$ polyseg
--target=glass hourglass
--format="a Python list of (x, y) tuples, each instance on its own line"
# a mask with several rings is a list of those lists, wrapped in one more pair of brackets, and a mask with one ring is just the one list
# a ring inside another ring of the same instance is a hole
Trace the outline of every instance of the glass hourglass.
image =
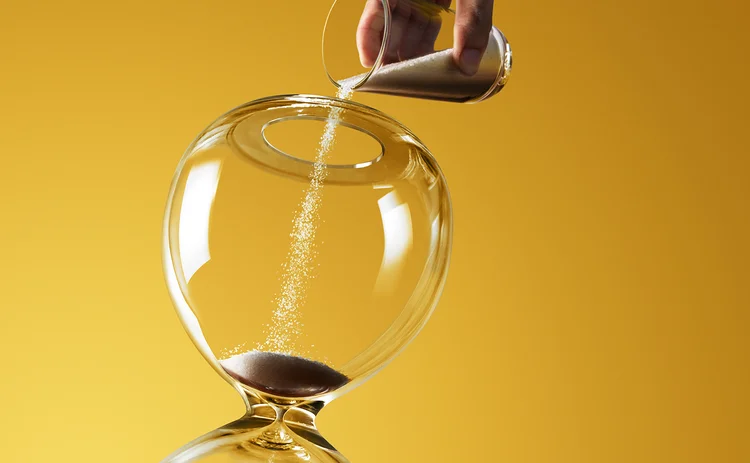
[(242, 418), (200, 437), (166, 458), (163, 462), (347, 462), (315, 429), (315, 417), (324, 405), (367, 380), (394, 357), (419, 333), (437, 303), (446, 277), (451, 247), (452, 213), (446, 181), (430, 151), (407, 128), (381, 112), (347, 100), (317, 96), (295, 95), (263, 98), (237, 108), (220, 117), (197, 137), (180, 161), (170, 189), (164, 227), (164, 266), (168, 287), (179, 317), (194, 343), (214, 369), (241, 394), (248, 410)]

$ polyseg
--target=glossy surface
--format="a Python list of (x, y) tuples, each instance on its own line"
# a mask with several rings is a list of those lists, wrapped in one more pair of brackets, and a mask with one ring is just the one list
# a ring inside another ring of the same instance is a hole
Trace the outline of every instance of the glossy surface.
[[(180, 164), (173, 183), (165, 225), (165, 266), (173, 300), (189, 333), (206, 358), (221, 372), (217, 362), (248, 351), (277, 352), (320, 362), (342, 373), (355, 385), (382, 366), (418, 333), (437, 301), (447, 272), (451, 238), (451, 209), (445, 181), (432, 156), (413, 134), (394, 120), (370, 108), (341, 100), (312, 96), (271, 97), (250, 103), (223, 115), (202, 134), (188, 150)], [(326, 173), (307, 226), (294, 232), (312, 234), (306, 242), (290, 236), (315, 167), (300, 151), (310, 146), (285, 138), (286, 153), (270, 145), (262, 133), (267, 126), (326, 120), (333, 110), (340, 112), (340, 123), (375, 140), (382, 148), (369, 162), (342, 164), (359, 145), (336, 145), (328, 155)], [(304, 263), (291, 268), (289, 258), (301, 259), (300, 251), (289, 247), (305, 245)], [(301, 272), (291, 290), (288, 284), (290, 271)], [(295, 291), (291, 303), (281, 291)]]

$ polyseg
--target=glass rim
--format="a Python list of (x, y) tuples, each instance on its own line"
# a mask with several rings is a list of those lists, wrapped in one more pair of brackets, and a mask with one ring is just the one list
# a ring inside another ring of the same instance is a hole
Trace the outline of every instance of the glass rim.
[[(383, 7), (384, 17), (384, 25), (383, 38), (378, 55), (373, 65), (350, 89), (355, 90), (363, 85), (369, 78), (376, 71), (382, 66), (383, 58), (386, 52), (391, 32), (391, 14), (389, 0), (380, 0)], [(337, 88), (341, 88), (341, 85), (331, 74), (326, 63), (325, 50), (325, 41), (329, 26), (329, 22), (334, 9), (340, 0), (334, 0), (327, 15), (323, 30), (323, 34), (321, 44), (323, 66), (327, 76), (333, 85)]]

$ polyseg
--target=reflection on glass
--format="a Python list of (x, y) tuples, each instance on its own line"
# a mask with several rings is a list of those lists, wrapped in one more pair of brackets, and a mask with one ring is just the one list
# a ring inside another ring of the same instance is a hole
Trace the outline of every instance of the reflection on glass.
[(209, 223), (211, 211), (218, 185), (221, 161), (209, 161), (195, 166), (188, 175), (180, 213), (181, 219), (185, 223), (179, 229), (179, 242), (180, 258), (185, 281), (189, 282), (192, 277), (204, 264), (210, 260), (209, 239)]
[(384, 235), (384, 247), (383, 258), (375, 288), (375, 292), (381, 293), (390, 291), (400, 276), (401, 270), (408, 252), (411, 248), (413, 239), (411, 218), (409, 205), (401, 201), (397, 191), (391, 191), (378, 200), (378, 205), (381, 213)]

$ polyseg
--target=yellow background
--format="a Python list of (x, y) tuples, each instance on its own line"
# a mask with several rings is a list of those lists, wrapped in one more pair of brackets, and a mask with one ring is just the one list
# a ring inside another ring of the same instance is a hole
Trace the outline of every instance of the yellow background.
[[(497, 0), (495, 19), (515, 49), (514, 73), (507, 88), (489, 102), (465, 106), (367, 95), (357, 98), (403, 121), (433, 150), (452, 188), (456, 225), (452, 267), (441, 305), (424, 331), (403, 355), (367, 384), (334, 403), (321, 414), (320, 429), (352, 462), (750, 462), (750, 151), (748, 147), (747, 7), (739, 1), (659, 1)], [(2, 374), (0, 382), (0, 459), (4, 462), (155, 462), (193, 438), (241, 415), (242, 405), (235, 392), (212, 371), (187, 338), (168, 300), (160, 263), (161, 220), (169, 183), (178, 159), (193, 137), (219, 114), (248, 100), (279, 93), (332, 93), (320, 64), (319, 39), (328, 1), (246, 1), (6, 2), (0, 17), (0, 250)]]

